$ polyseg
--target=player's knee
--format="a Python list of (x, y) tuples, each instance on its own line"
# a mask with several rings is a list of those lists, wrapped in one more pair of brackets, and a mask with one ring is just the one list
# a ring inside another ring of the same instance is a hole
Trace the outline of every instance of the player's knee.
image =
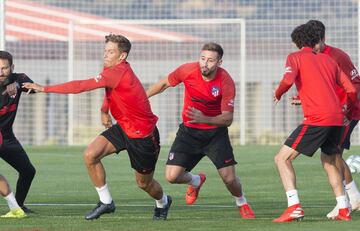
[(138, 187), (142, 189), (143, 190), (147, 191), (148, 188), (151, 187), (152, 181), (146, 181), (142, 179), (137, 179), (137, 183)]
[(173, 184), (178, 182), (177, 181), (178, 176), (175, 174), (170, 173), (172, 172), (166, 172), (166, 179), (169, 183)]
[(275, 155), (274, 159), (275, 165), (278, 165), (286, 162), (289, 161), (291, 162), (292, 160), (289, 158), (284, 157), (284, 155), (282, 155), (279, 153), (276, 155)]
[(27, 175), (28, 173), (29, 177), (34, 178), (34, 177), (36, 173), (36, 168), (35, 170), (34, 166), (31, 165), (28, 170), (27, 173), (28, 171)]
[(26, 168), (24, 168), (20, 171), (19, 172), (20, 177), (26, 179), (24, 178), (32, 180), (34, 177), (36, 173), (36, 170), (33, 165), (29, 164), (31, 165), (26, 166)]
[(83, 154), (83, 158), (85, 162), (85, 163), (90, 164), (95, 162), (96, 160), (94, 152), (92, 150), (86, 149)]
[(277, 155), (279, 154), (275, 155), (274, 159), (275, 165), (278, 165), (281, 161), (281, 159), (279, 155)]
[(225, 176), (222, 178), (223, 182), (227, 185), (233, 185), (237, 183), (237, 178), (236, 176), (228, 175), (226, 176)]

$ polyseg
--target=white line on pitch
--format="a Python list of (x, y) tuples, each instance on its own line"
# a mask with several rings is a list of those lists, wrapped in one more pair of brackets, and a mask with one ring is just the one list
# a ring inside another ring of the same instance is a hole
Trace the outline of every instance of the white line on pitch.
[[(93, 206), (97, 204), (93, 203), (95, 204), (89, 203), (28, 203), (25, 205), (30, 206)], [(175, 207), (189, 207), (208, 208), (234, 208), (237, 206), (233, 205), (175, 205)], [(155, 205), (151, 204), (118, 204), (119, 207), (152, 207)], [(305, 206), (303, 205), (304, 208), (327, 208), (332, 206), (330, 204), (329, 206), (323, 205), (311, 205)], [(0, 206), (6, 206), (6, 204), (0, 204)]]

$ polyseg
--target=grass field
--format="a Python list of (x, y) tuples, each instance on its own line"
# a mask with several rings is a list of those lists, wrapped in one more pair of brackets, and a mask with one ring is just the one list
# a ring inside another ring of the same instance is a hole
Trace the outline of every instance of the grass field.
[[(238, 163), (237, 172), (243, 184), (247, 198), (254, 210), (257, 220), (240, 220), (233, 198), (225, 188), (212, 164), (208, 159), (204, 158), (193, 172), (204, 171), (207, 175), (207, 181), (203, 187), (196, 205), (186, 206), (183, 197), (186, 189), (186, 185), (171, 185), (164, 180), (164, 169), (168, 148), (164, 147), (160, 156), (156, 172), (156, 178), (163, 185), (164, 191), (173, 197), (173, 203), (167, 222), (155, 222), (151, 221), (154, 202), (136, 186), (133, 173), (126, 152), (104, 158), (104, 163), (106, 168), (108, 184), (117, 207), (116, 213), (109, 215), (105, 215), (94, 221), (86, 221), (83, 215), (97, 203), (98, 199), (96, 192), (89, 180), (82, 159), (82, 151), (85, 147), (27, 147), (28, 154), (38, 171), (27, 199), (28, 207), (37, 212), (29, 218), (20, 220), (12, 220), (0, 219), (0, 230), (155, 230), (254, 230), (322, 230), (326, 231), (339, 230), (357, 230), (360, 225), (360, 212), (353, 212), (353, 222), (339, 222), (326, 220), (326, 214), (335, 206), (335, 200), (330, 190), (325, 173), (322, 169), (318, 153), (312, 159), (301, 156), (295, 161), (300, 197), (305, 211), (305, 219), (301, 222), (295, 222), (287, 224), (277, 224), (270, 222), (282, 213), (287, 204), (283, 190), (273, 162), (273, 157), (280, 146), (246, 146), (244, 147), (234, 147)], [(1, 160), (0, 165), (1, 173), (7, 177), (14, 189), (16, 177), (16, 172)], [(5, 214), (8, 209), (4, 200), (0, 200), (0, 213)], [(351, 154), (360, 154), (360, 147), (353, 147)], [(360, 174), (353, 176), (360, 186)]]

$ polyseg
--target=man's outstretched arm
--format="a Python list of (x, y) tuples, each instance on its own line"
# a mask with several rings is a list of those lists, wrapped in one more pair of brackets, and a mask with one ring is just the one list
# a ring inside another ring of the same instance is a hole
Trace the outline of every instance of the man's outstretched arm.
[(169, 81), (168, 78), (169, 77), (167, 77), (163, 79), (154, 84), (147, 89), (146, 93), (148, 97), (149, 98), (164, 91), (171, 86)]

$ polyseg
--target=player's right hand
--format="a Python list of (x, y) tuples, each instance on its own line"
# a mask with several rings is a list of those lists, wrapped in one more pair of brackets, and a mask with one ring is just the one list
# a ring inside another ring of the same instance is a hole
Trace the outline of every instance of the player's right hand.
[(105, 128), (109, 128), (112, 127), (113, 123), (112, 125), (112, 120), (110, 115), (109, 113), (101, 112), (101, 120), (102, 124)]
[(28, 90), (27, 94), (31, 93), (32, 91), (39, 92), (44, 92), (44, 87), (40, 85), (35, 83), (31, 83), (27, 82), (28, 83), (23, 83), (22, 89), (23, 88), (29, 89)]

